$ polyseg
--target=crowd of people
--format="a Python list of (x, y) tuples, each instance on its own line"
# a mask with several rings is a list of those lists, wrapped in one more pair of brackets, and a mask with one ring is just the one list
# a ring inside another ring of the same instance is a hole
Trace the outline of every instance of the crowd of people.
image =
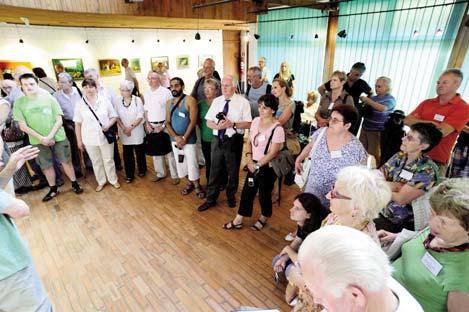
[[(355, 63), (349, 72), (334, 71), (329, 80), (307, 95), (306, 105), (293, 99), (295, 79), (287, 61), (282, 62), (278, 73), (271, 80), (266, 57), (247, 71), (248, 85), (244, 94), (239, 93), (238, 84), (232, 75), (219, 76), (212, 59), (205, 59), (201, 73), (190, 94), (185, 93), (184, 79), (170, 76), (162, 63), (147, 74), (147, 90), (143, 92), (126, 59), (121, 60), (126, 74), (119, 87), (120, 96), (100, 78), (97, 69), (86, 69), (79, 89), (68, 72), (59, 73), (57, 83), (46, 75), (43, 69), (18, 67), (13, 76), (1, 80), (0, 120), (2, 133), (2, 160), (5, 165), (0, 173), (0, 183), (3, 189), (11, 179), (17, 194), (49, 186), (43, 198), (44, 203), (57, 196), (65, 173), (76, 195), (84, 192), (77, 179), (91, 169), (96, 179), (96, 192), (100, 192), (108, 183), (118, 190), (121, 186), (116, 172), (124, 168), (126, 184), (148, 173), (146, 156), (152, 156), (154, 171), (153, 182), (158, 182), (171, 175), (173, 185), (184, 184), (179, 190), (182, 197), (193, 193), (201, 202), (196, 208), (200, 213), (216, 206), (221, 191), (226, 191), (227, 206), (238, 209), (234, 218), (221, 226), (226, 230), (242, 230), (244, 219), (252, 216), (257, 193), (261, 212), (250, 228), (259, 232), (266, 227), (276, 200), (279, 204), (283, 185), (294, 174), (304, 177), (304, 183), (290, 210), (290, 218), (297, 226), (285, 238), (290, 243), (273, 257), (272, 264), (276, 282), (286, 281), (285, 300), (296, 311), (417, 311), (463, 311), (469, 303), (469, 221), (468, 138), (469, 106), (457, 92), (464, 76), (459, 69), (448, 69), (439, 76), (436, 89), (437, 97), (423, 101), (409, 114), (396, 110), (396, 100), (391, 94), (391, 79), (382, 75), (375, 80), (375, 91), (361, 78), (366, 69), (363, 63)], [(16, 306), (52, 308), (37, 276), (29, 255), (10, 220), (28, 213), (27, 204), (0, 190), (0, 264), (0, 286), (11, 292), (0, 293), (0, 310), (12, 310)], [(31, 299), (20, 303), (18, 286), (31, 289)], [(246, 171), (238, 205), (237, 196), (241, 169)], [(20, 262), (10, 263), (6, 252), (19, 253)], [(205, 183), (201, 177), (201, 162), (205, 167)], [(307, 137), (307, 143), (301, 144), (300, 132)], [(118, 141), (122, 146), (122, 162)]]

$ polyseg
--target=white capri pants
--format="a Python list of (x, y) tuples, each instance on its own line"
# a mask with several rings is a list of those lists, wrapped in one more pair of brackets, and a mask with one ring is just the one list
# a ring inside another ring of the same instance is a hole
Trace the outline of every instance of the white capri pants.
[(118, 180), (116, 173), (114, 158), (114, 143), (110, 144), (106, 143), (106, 144), (99, 146), (85, 146), (92, 163), (93, 169), (98, 185), (104, 185), (108, 181), (112, 184), (117, 184)]
[[(185, 144), (182, 150), (178, 149), (173, 141), (172, 146), (176, 164), (177, 171), (179, 178), (182, 178), (188, 176), (189, 181), (194, 181), (199, 180), (200, 176), (197, 155), (197, 144)], [(181, 156), (183, 156), (183, 161), (181, 162), (179, 161)]]

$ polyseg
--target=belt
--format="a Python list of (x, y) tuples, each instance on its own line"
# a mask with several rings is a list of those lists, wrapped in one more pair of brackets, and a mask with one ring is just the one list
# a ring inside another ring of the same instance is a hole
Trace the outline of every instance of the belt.
[(161, 121), (159, 121), (153, 122), (155, 121), (150, 121), (151, 124), (164, 124), (165, 122), (165, 120)]

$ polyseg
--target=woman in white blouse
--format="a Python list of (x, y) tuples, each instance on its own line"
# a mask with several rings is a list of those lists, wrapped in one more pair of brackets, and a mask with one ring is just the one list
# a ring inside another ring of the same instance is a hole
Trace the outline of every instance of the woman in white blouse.
[(123, 146), (123, 150), (124, 164), (126, 176), (126, 182), (129, 183), (135, 178), (135, 157), (137, 162), (138, 174), (141, 177), (145, 176), (147, 170), (145, 152), (143, 143), (145, 134), (143, 125), (144, 111), (143, 104), (140, 98), (132, 94), (132, 90), (134, 89), (134, 83), (131, 81), (125, 80), (120, 83), (120, 91), (121, 95), (115, 104), (118, 116), (117, 120), (119, 137)]
[(81, 151), (86, 150), (92, 162), (94, 174), (98, 184), (96, 191), (98, 192), (102, 190), (108, 180), (116, 189), (121, 188), (117, 178), (113, 152), (115, 143), (109, 143), (104, 134), (117, 120), (117, 114), (112, 104), (106, 97), (98, 96), (96, 81), (89, 79), (83, 79), (82, 86), (84, 94), (82, 101), (78, 102), (75, 108), (74, 119), (78, 146)]

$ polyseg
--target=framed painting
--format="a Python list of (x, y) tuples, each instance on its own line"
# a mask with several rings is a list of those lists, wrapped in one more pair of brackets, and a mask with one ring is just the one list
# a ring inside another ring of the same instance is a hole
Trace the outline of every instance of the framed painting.
[(203, 67), (203, 65), (204, 61), (208, 58), (214, 59), (213, 55), (199, 55), (198, 58), (198, 66), (199, 68)]
[(190, 63), (189, 62), (189, 56), (187, 55), (179, 55), (181, 56), (177, 56), (176, 61), (177, 65), (177, 69), (184, 69), (189, 68)]
[(52, 63), (57, 80), (58, 80), (58, 74), (63, 73), (61, 72), (66, 72), (71, 75), (73, 80), (84, 80), (84, 68), (83, 63), (81, 58), (65, 58), (63, 59), (52, 59)]
[(134, 73), (138, 73), (142, 71), (141, 70), (140, 59), (138, 58), (132, 58), (131, 60), (130, 58), (130, 63), (129, 65), (133, 71)]
[(15, 69), (20, 66), (24, 66), (32, 70), (33, 66), (31, 62), (21, 61), (4, 60), (0, 60), (0, 74), (3, 75), (3, 73), (8, 73), (13, 75)]
[(159, 56), (157, 57), (152, 57), (151, 60), (151, 66), (152, 70), (158, 70), (158, 64), (161, 63), (167, 68), (165, 69), (169, 69), (169, 57), (167, 56)]
[(120, 75), (122, 72), (120, 62), (120, 60), (116, 59), (100, 59), (102, 60), (98, 60), (100, 74), (102, 77)]

